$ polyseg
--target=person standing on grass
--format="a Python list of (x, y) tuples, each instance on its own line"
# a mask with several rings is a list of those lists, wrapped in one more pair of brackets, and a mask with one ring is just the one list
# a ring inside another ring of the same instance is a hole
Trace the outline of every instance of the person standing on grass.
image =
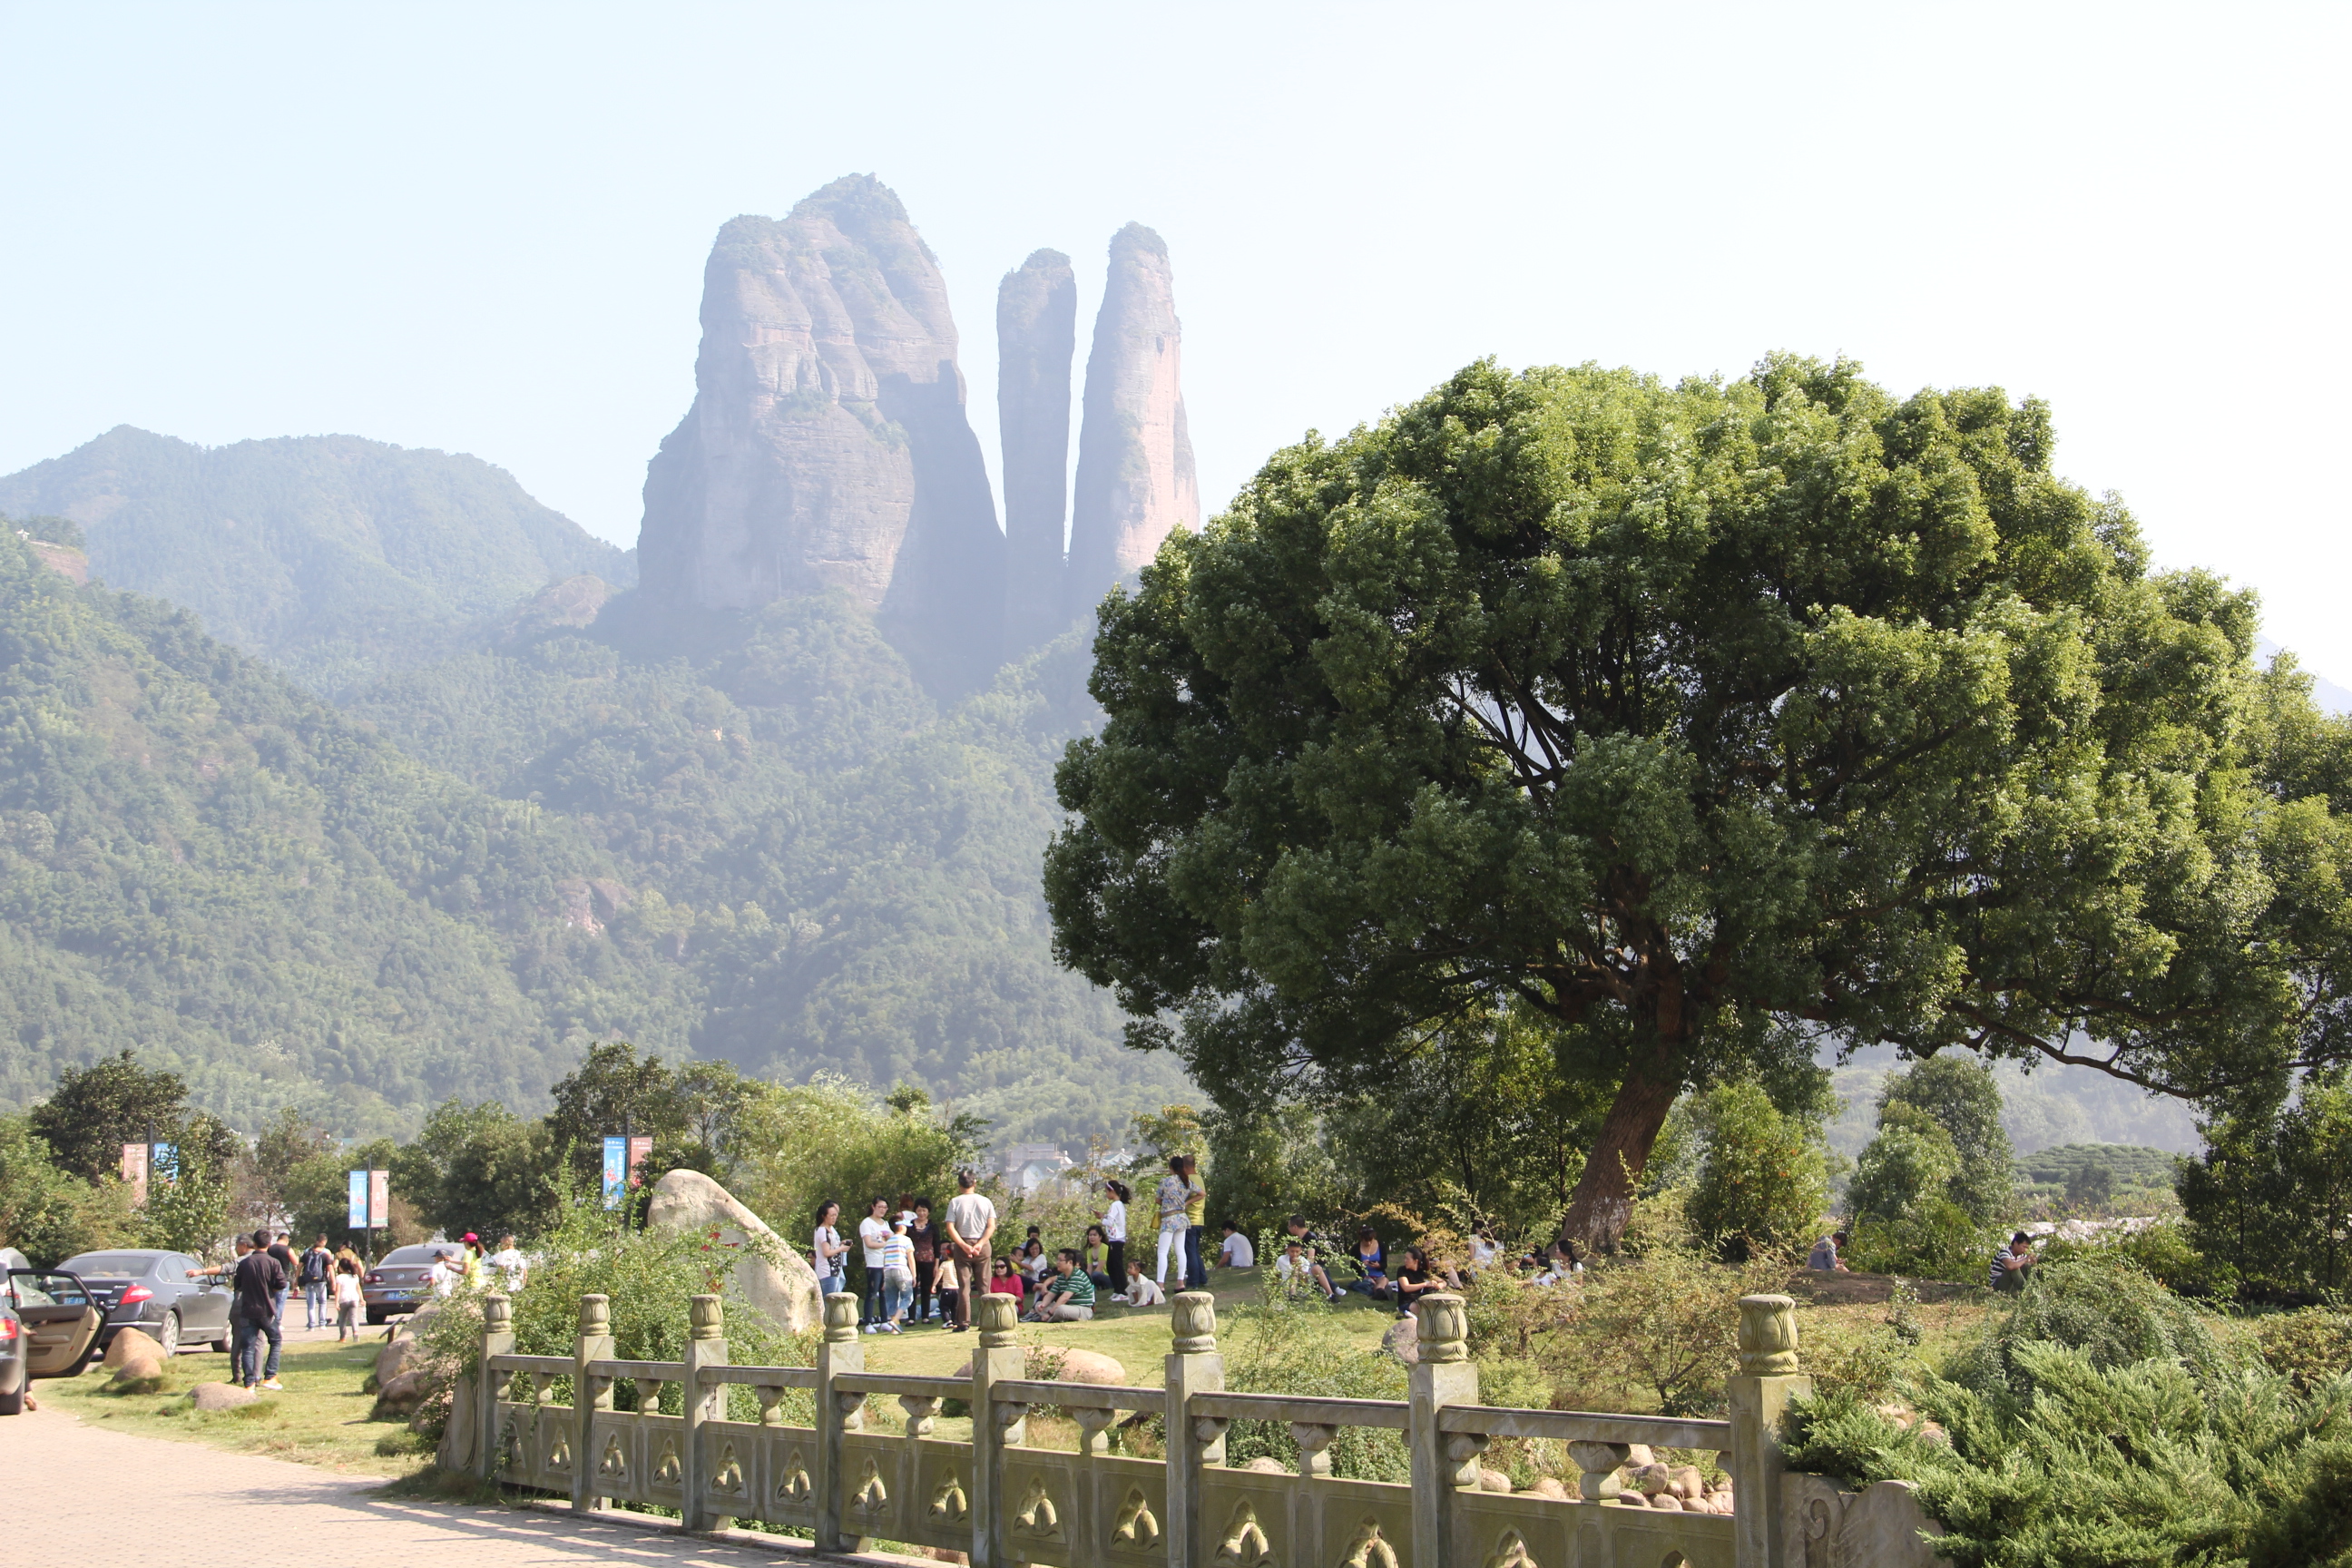
[(1159, 1182), (1155, 1195), (1160, 1224), (1158, 1262), (1154, 1279), (1163, 1289), (1167, 1283), (1171, 1256), (1175, 1260), (1181, 1283), (1184, 1267), (1182, 1252), (1189, 1190), (1183, 1175), (1183, 1157), (1172, 1154), (1167, 1161), (1168, 1174)]
[(837, 1226), (841, 1206), (837, 1201), (828, 1199), (819, 1205), (814, 1235), (812, 1257), (820, 1297), (846, 1291), (845, 1259), (849, 1247), (840, 1236)]
[(889, 1218), (890, 1204), (887, 1197), (877, 1195), (870, 1201), (868, 1216), (860, 1222), (858, 1228), (864, 1270), (862, 1328), (866, 1333), (878, 1332), (884, 1320), (884, 1275), (883, 1252), (891, 1234)]
[(914, 1258), (914, 1291), (909, 1320), (919, 1323), (937, 1315), (933, 1298), (936, 1286), (936, 1270), (940, 1250), (938, 1227), (933, 1222), (929, 1199), (918, 1197), (914, 1205), (914, 1220), (907, 1232)]
[(334, 1258), (327, 1245), (327, 1237), (322, 1234), (317, 1237), (312, 1247), (303, 1253), (299, 1261), (299, 1280), (303, 1289), (306, 1307), (306, 1330), (317, 1330), (328, 1326), (328, 1300)]
[(908, 1235), (910, 1227), (903, 1215), (891, 1221), (891, 1233), (883, 1247), (884, 1314), (880, 1331), (897, 1334), (903, 1331), (902, 1321), (913, 1295), (914, 1264), (912, 1247)]
[[(268, 1230), (255, 1231), (251, 1249), (236, 1263), (233, 1274), (233, 1381), (247, 1388), (281, 1389), (278, 1375), (282, 1349), (281, 1310), (289, 1289), (288, 1273), (276, 1256)], [(266, 1366), (259, 1348), (265, 1338), (268, 1345)]]
[(285, 1279), (276, 1304), (278, 1319), (282, 1327), (286, 1306), (299, 1271), (299, 1260), (290, 1245), (290, 1233), (281, 1230), (276, 1233), (275, 1239), (268, 1244), (268, 1249), (279, 1265)]
[(972, 1297), (988, 1288), (991, 1247), (999, 1219), (992, 1201), (976, 1190), (976, 1175), (968, 1169), (958, 1172), (959, 1194), (949, 1202), (946, 1213), (946, 1239), (957, 1267), (960, 1287), (950, 1331), (961, 1332), (969, 1330)]
[(356, 1257), (347, 1252), (335, 1259), (332, 1277), (332, 1286), (338, 1343), (347, 1339), (356, 1341), (360, 1336), (360, 1321), (364, 1309), (362, 1268)]
[(1205, 1187), (1198, 1175), (1196, 1157), (1188, 1154), (1182, 1157), (1181, 1173), (1186, 1185), (1185, 1212), (1185, 1282), (1188, 1288), (1196, 1290), (1206, 1288), (1207, 1275), (1202, 1243), (1205, 1231)]
[(953, 1252), (943, 1249), (937, 1260), (932, 1278), (941, 1320), (950, 1325), (958, 1321), (961, 1291), (959, 1267)]
[(1113, 1282), (1112, 1290), (1122, 1290), (1126, 1278), (1127, 1205), (1133, 1194), (1126, 1184), (1117, 1180), (1109, 1180), (1104, 1184), (1109, 1201), (1097, 1215), (1108, 1250), (1108, 1261), (1105, 1271)]

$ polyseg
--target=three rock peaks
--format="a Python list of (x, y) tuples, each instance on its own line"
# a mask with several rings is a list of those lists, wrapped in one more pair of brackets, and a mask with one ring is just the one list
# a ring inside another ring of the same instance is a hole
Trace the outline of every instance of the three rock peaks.
[[(1166, 247), (1152, 230), (1131, 224), (1116, 235), (1087, 372), (1076, 486), (1066, 487), (1077, 294), (1069, 258), (1040, 249), (1002, 280), (997, 312), (1005, 521), (1000, 531), (980, 447), (967, 416), (956, 333), (940, 270), (894, 193), (870, 176), (846, 176), (806, 197), (782, 220), (740, 216), (721, 228), (706, 269), (695, 402), (648, 466), (639, 558), (645, 597), (672, 616), (754, 608), (786, 595), (839, 588), (871, 610), (927, 684), (947, 695), (969, 690), (1090, 613), (1105, 592), (1149, 561), (1171, 529), (1198, 526), (1199, 497), (1181, 390), (1181, 340)], [(1064, 548), (1066, 488), (1076, 494)]]

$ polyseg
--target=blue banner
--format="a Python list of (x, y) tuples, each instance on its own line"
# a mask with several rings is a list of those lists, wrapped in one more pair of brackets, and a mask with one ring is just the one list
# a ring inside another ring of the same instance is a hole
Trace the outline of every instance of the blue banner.
[(366, 1229), (369, 1226), (369, 1171), (361, 1169), (350, 1171), (348, 1176), (347, 1227), (355, 1230)]
[(607, 1136), (603, 1142), (603, 1175), (604, 1206), (609, 1209), (620, 1206), (625, 1188), (627, 1174), (627, 1140), (619, 1136)]
[(175, 1180), (177, 1175), (176, 1145), (159, 1142), (152, 1145), (151, 1159), (151, 1173), (166, 1180)]

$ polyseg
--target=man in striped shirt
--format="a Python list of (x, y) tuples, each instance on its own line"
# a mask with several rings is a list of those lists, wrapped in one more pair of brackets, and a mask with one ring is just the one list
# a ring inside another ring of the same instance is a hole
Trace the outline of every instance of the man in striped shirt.
[(1080, 1267), (1080, 1256), (1075, 1249), (1063, 1248), (1055, 1256), (1052, 1279), (1040, 1293), (1028, 1319), (1033, 1321), (1087, 1321), (1093, 1315), (1096, 1291), (1093, 1281)]

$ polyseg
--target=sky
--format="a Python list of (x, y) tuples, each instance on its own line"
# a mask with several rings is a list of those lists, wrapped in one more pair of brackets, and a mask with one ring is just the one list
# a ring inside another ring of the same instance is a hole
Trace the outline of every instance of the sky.
[(2347, 208), (2352, 6), (1318, 5), (65, 5), (0, 0), (0, 473), (60, 454), (121, 422), (204, 443), (332, 431), (478, 455), (604, 538), (634, 542), (645, 463), (690, 402), (702, 263), (719, 225), (740, 212), (775, 215), (840, 174), (872, 172), (898, 192), (946, 271), (982, 444), (995, 462), (993, 295), (999, 277), (1040, 246), (1076, 258), (1084, 345), (1112, 232), (1132, 218), (1161, 232), (1175, 267), (1190, 425), (1211, 512), (1279, 445), (1374, 419), (1471, 360), (1624, 364), (1666, 375), (1740, 374), (1769, 351), (1852, 356), (1890, 388), (1992, 384), (2054, 405), (2063, 473), (2131, 504), (2164, 566), (2205, 566), (2262, 592), (2269, 636), (2352, 684), (2352, 619), (2337, 610), (2352, 546), (2345, 493)]

